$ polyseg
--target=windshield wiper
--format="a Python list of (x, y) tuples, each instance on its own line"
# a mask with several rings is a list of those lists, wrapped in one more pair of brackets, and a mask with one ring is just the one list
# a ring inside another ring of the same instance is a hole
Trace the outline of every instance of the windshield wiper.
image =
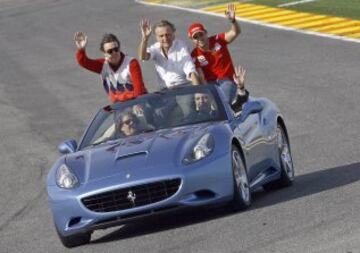
[[(90, 144), (87, 146), (85, 147), (92, 147), (97, 146), (102, 144), (115, 142), (121, 139), (122, 138), (114, 138), (116, 139), (110, 138), (106, 138), (108, 139), (105, 139), (101, 141)], [(155, 131), (157, 130), (152, 128), (150, 129), (146, 129), (139, 132), (138, 134), (141, 133), (146, 133)]]
[(117, 140), (115, 139), (107, 138), (109, 139), (105, 139), (101, 141), (93, 143), (89, 145), (91, 147), (98, 146), (98, 145), (110, 142)]
[(147, 133), (151, 132), (156, 131), (156, 129), (150, 128), (151, 129), (146, 129), (141, 131), (140, 133)]

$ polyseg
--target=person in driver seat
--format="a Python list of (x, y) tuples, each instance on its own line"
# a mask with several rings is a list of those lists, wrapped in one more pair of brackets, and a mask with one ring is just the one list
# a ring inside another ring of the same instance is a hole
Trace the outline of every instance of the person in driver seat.
[(188, 122), (194, 122), (208, 120), (215, 117), (217, 112), (217, 110), (214, 106), (212, 102), (212, 98), (210, 94), (204, 92), (204, 93), (194, 93), (195, 110), (190, 113), (187, 117)]
[(120, 136), (129, 136), (137, 134), (139, 131), (139, 127), (138, 129), (139, 123), (139, 121), (135, 114), (131, 112), (127, 112), (119, 115), (117, 125), (118, 123), (118, 129)]

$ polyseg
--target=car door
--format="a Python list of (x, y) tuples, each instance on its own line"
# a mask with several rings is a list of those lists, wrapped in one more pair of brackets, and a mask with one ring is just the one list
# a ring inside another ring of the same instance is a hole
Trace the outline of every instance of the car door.
[(258, 104), (250, 105), (254, 102), (247, 102), (247, 105), (250, 109), (246, 112), (243, 111), (239, 116), (235, 116), (234, 121), (234, 132), (235, 136), (239, 139), (243, 149), (247, 167), (249, 180), (253, 181), (260, 172), (261, 172), (265, 165), (266, 161), (265, 157), (267, 146), (266, 144), (267, 142), (263, 129), (261, 126), (262, 110), (262, 106)]

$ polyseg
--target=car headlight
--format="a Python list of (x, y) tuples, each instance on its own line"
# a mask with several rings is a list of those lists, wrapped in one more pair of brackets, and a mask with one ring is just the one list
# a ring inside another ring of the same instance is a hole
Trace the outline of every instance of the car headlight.
[(186, 157), (185, 157), (183, 161), (185, 164), (189, 164), (200, 160), (206, 157), (213, 151), (214, 147), (214, 140), (212, 136), (208, 133), (204, 135), (196, 142), (196, 143)]
[(57, 185), (62, 188), (69, 189), (70, 189), (74, 188), (78, 186), (79, 182), (77, 178), (73, 172), (71, 171), (69, 167), (64, 164), (62, 164), (58, 169), (57, 171), (56, 178)]

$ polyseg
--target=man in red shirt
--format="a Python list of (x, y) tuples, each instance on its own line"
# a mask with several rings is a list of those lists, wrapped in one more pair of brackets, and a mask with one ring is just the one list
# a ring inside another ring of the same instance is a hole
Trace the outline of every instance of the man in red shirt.
[(104, 54), (104, 58), (94, 59), (88, 58), (86, 54), (87, 37), (85, 33), (81, 32), (76, 32), (74, 38), (77, 47), (76, 58), (78, 63), (84, 68), (101, 75), (104, 88), (112, 103), (125, 101), (141, 95), (147, 92), (144, 85), (140, 66), (137, 60), (124, 54), (120, 49), (120, 43), (116, 36), (112, 34), (105, 34), (100, 44), (100, 49)]
[(230, 30), (224, 33), (220, 33), (216, 35), (209, 37), (205, 28), (201, 23), (194, 23), (189, 26), (188, 31), (188, 35), (194, 44), (194, 48), (191, 54), (200, 77), (201, 83), (216, 84), (220, 86), (229, 100), (234, 96), (236, 89), (233, 80), (235, 72), (233, 64), (227, 45), (233, 41), (240, 34), (241, 30), (239, 25), (236, 21), (235, 14), (236, 9), (234, 4), (229, 4), (225, 14), (231, 23)]

